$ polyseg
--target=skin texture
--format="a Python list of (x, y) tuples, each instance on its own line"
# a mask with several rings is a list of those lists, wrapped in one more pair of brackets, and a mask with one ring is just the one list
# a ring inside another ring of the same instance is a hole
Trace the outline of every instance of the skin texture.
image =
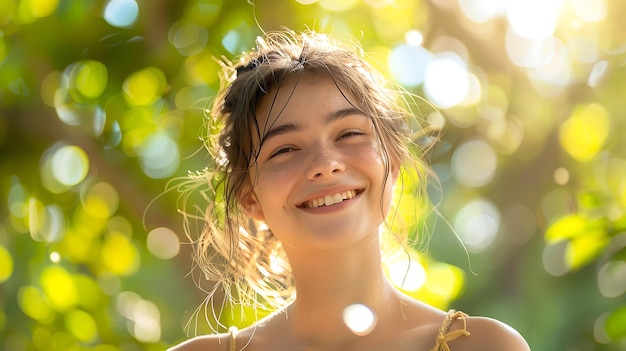
[[(378, 230), (389, 207), (393, 185), (397, 176), (397, 165), (391, 165), (391, 172), (385, 174), (379, 146), (370, 118), (352, 109), (351, 96), (346, 98), (328, 75), (307, 70), (289, 76), (278, 90), (271, 91), (261, 102), (257, 109), (258, 122), (266, 138), (254, 142), (261, 145), (259, 159), (251, 168), (250, 177), (253, 191), (242, 201), (247, 214), (256, 220), (265, 221), (282, 243), (289, 259), (296, 285), (297, 299), (289, 306), (255, 325), (237, 332), (237, 348), (253, 351), (309, 350), (410, 351), (431, 350), (446, 313), (403, 295), (387, 282), (383, 274)], [(480, 317), (467, 317), (467, 329), (472, 336), (462, 336), (448, 344), (452, 350), (500, 350), (523, 351), (530, 350), (523, 338), (513, 329), (498, 321)], [(376, 327), (367, 335), (357, 335), (346, 326), (342, 317), (345, 307), (355, 303), (365, 304), (377, 318)], [(229, 350), (229, 335), (198, 336), (169, 350), (175, 351)], [(307, 208), (306, 203), (315, 198), (352, 191), (355, 197), (330, 206)], [(463, 328), (462, 320), (456, 320), (450, 330)]]

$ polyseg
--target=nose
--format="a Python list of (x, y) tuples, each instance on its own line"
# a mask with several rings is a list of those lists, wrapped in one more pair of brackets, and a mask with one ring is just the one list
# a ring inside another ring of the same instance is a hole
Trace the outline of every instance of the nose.
[(345, 169), (345, 165), (339, 156), (339, 152), (331, 147), (320, 145), (316, 145), (313, 149), (310, 162), (307, 171), (307, 177), (312, 180), (331, 176), (342, 173)]

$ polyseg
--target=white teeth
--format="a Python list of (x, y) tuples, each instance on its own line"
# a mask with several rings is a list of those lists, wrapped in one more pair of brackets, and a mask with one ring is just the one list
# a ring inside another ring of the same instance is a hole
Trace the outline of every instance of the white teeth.
[(324, 199), (324, 203), (326, 206), (330, 206), (330, 205), (334, 204), (334, 198), (330, 196), (325, 196)]
[(330, 206), (334, 204), (339, 203), (345, 200), (354, 198), (356, 194), (355, 190), (351, 190), (331, 195), (327, 195), (307, 202), (303, 205), (307, 208), (315, 208), (323, 206)]

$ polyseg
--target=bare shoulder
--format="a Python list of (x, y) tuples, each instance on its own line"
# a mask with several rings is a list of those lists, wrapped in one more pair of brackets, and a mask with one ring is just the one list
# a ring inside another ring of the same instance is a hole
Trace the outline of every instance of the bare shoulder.
[[(487, 351), (492, 350), (525, 351), (529, 351), (530, 347), (524, 338), (514, 329), (508, 325), (500, 321), (491, 318), (483, 317), (466, 317), (467, 329), (470, 333), (469, 338), (463, 338), (463, 350), (476, 350)], [(460, 325), (456, 324), (457, 328)], [(460, 321), (454, 322), (459, 323)]]
[(229, 347), (229, 342), (230, 334), (216, 334), (214, 335), (208, 335), (200, 336), (190, 339), (172, 347), (167, 349), (167, 351), (228, 351)]

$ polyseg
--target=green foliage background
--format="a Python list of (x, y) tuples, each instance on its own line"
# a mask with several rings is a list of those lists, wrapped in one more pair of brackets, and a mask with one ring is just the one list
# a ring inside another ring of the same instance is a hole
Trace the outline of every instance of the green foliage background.
[[(419, 0), (320, 1), (260, 0), (251, 4), (244, 0), (138, 0), (138, 19), (128, 26), (113, 26), (102, 17), (108, 2), (99, 0), (0, 0), (0, 350), (160, 350), (197, 332), (208, 332), (202, 311), (195, 313), (205, 297), (189, 276), (189, 248), (184, 244), (175, 258), (168, 257), (168, 235), (149, 238), (155, 228), (168, 228), (183, 239), (175, 193), (162, 194), (168, 179), (205, 167), (198, 131), (203, 123), (204, 108), (219, 85), (217, 57), (233, 58), (252, 47), (257, 34), (286, 26), (296, 30), (311, 28), (360, 39), (367, 54), (385, 66), (391, 50), (406, 41), (405, 34), (412, 29), (422, 33), (426, 49), (458, 47), (481, 86), (480, 99), (441, 110), (446, 123), (431, 160), (442, 181), (443, 192), (433, 194), (445, 218), (453, 224), (467, 204), (480, 199), (498, 212), (498, 234), (489, 245), (465, 252), (449, 226), (440, 223), (433, 228), (429, 248), (420, 255), (428, 275), (451, 280), (439, 295), (423, 290), (415, 295), (443, 308), (451, 307), (503, 320), (519, 330), (535, 350), (626, 350), (626, 155), (624, 99), (626, 95), (626, 29), (622, 16), (626, 8), (621, 0), (587, 1), (605, 6), (605, 17), (596, 21), (581, 21), (571, 10), (585, 1), (557, 1), (561, 9), (554, 34), (569, 52), (596, 52), (590, 60), (568, 60), (543, 72), (514, 64), (506, 48), (507, 18), (503, 15), (480, 24), (467, 18), (458, 6), (465, 1)], [(477, 139), (489, 145), (498, 164), (491, 180), (485, 184), (470, 186), (459, 180), (454, 168), (462, 146)], [(550, 74), (567, 67), (568, 83), (557, 86), (547, 83)], [(158, 147), (177, 151), (170, 162), (156, 162), (169, 154)], [(423, 96), (422, 85), (406, 88)]]

